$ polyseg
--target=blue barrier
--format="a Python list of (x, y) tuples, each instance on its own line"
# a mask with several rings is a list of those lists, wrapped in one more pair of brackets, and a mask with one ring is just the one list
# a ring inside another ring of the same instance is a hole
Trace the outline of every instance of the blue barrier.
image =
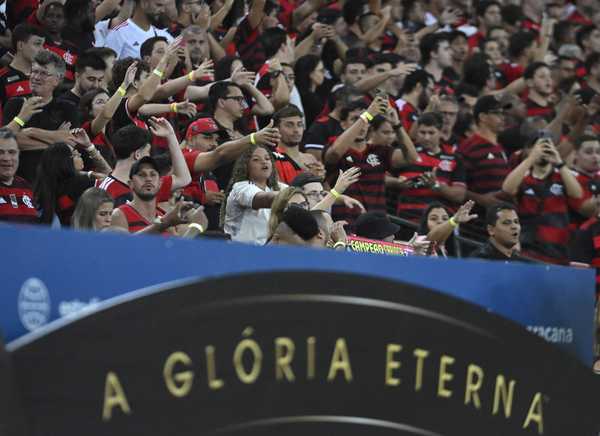
[(349, 272), (404, 281), (426, 287), (472, 302), (519, 323), (577, 357), (590, 366), (592, 359), (594, 288), (594, 275), (592, 271), (550, 266), (499, 263), (473, 260), (447, 260), (427, 258), (334, 253), (291, 247), (256, 247), (208, 240), (194, 241), (156, 237), (134, 237), (118, 234), (79, 233), (70, 231), (55, 231), (37, 228), (6, 228), (0, 228), (0, 239), (3, 243), (2, 288), (0, 295), (0, 327), (7, 341), (12, 341), (43, 325), (81, 310), (91, 310), (101, 301), (141, 288), (183, 278), (204, 278), (224, 276), (242, 272), (308, 270)]

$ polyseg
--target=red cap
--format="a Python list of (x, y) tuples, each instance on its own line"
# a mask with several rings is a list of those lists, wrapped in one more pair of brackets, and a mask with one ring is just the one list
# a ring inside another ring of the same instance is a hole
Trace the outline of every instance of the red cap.
[(191, 123), (188, 127), (186, 134), (186, 139), (189, 139), (194, 136), (201, 133), (215, 133), (221, 130), (214, 120), (211, 118), (200, 118), (195, 121)]

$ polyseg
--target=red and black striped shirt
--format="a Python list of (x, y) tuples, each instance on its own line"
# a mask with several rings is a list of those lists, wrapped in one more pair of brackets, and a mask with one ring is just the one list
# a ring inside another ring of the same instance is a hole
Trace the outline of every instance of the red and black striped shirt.
[(581, 226), (577, 236), (575, 247), (574, 260), (588, 263), (596, 269), (596, 300), (600, 295), (600, 222), (597, 216), (589, 219)]
[(410, 103), (400, 98), (395, 102), (397, 109), (398, 107), (400, 121), (401, 121), (406, 132), (410, 132), (410, 130), (414, 122), (418, 120), (419, 113), (417, 109)]
[(29, 77), (23, 72), (8, 65), (0, 69), (0, 102), (1, 106), (0, 110), (0, 114), (3, 107), (10, 98), (17, 97), (29, 97), (31, 93)]
[[(119, 208), (122, 212), (127, 220), (129, 233), (135, 233), (144, 229), (152, 224), (148, 221), (133, 207), (129, 203), (119, 206)], [(165, 212), (161, 209), (157, 207), (155, 217), (165, 216)], [(168, 234), (168, 232), (163, 232), (163, 234)]]
[(293, 179), (298, 175), (303, 172), (302, 168), (291, 158), (287, 155), (283, 149), (277, 147), (273, 153), (273, 155), (275, 162), (275, 167), (278, 173), (279, 180), (284, 183), (290, 185)]
[(551, 122), (555, 118), (556, 114), (554, 107), (550, 105), (546, 106), (542, 106), (532, 100), (528, 98), (525, 101), (527, 112), (527, 116), (530, 117), (538, 116), (543, 117), (546, 121)]
[(517, 193), (518, 211), (522, 226), (521, 235), (523, 254), (528, 257), (551, 263), (564, 264), (568, 263), (568, 246), (570, 238), (568, 204), (568, 199), (562, 178), (558, 169), (554, 171), (544, 179), (534, 178), (530, 172), (523, 180)]
[[(133, 195), (129, 185), (117, 179), (111, 175), (110, 175), (100, 181), (96, 181), (96, 187), (104, 190), (113, 198), (115, 207), (118, 207), (128, 202), (133, 200)], [(156, 198), (158, 202), (168, 201), (171, 195), (172, 185), (172, 176), (165, 176), (161, 178), (161, 183), (159, 191)]]
[[(385, 179), (386, 172), (390, 169), (391, 159), (394, 148), (386, 146), (368, 144), (362, 152), (352, 147), (336, 164), (327, 166), (331, 186), (334, 186), (334, 182), (340, 169), (344, 171), (353, 167), (360, 167), (361, 173), (359, 181), (353, 184), (346, 190), (345, 194), (361, 202), (368, 212), (386, 212)], [(333, 206), (332, 214), (335, 220), (345, 220), (351, 225), (361, 212), (357, 208), (351, 209), (341, 206)]]
[(327, 115), (317, 118), (305, 133), (301, 150), (305, 152), (308, 150), (316, 150), (321, 151), (325, 148), (331, 146), (335, 141), (344, 131), (339, 121)]
[(27, 224), (33, 224), (38, 222), (38, 214), (35, 206), (33, 203), (33, 193), (30, 185), (25, 179), (15, 176), (10, 185), (0, 182), (0, 221)]
[[(416, 147), (420, 160), (403, 169), (398, 175), (411, 179), (416, 179), (424, 173), (433, 171), (434, 167), (436, 170), (436, 177), (440, 183), (451, 186), (456, 185), (465, 185), (465, 173), (463, 164), (461, 159), (457, 157), (452, 147), (448, 145), (443, 145), (438, 153), (431, 152), (421, 146)], [(439, 201), (453, 209), (456, 205), (451, 204), (437, 192), (427, 187), (418, 187), (402, 190), (398, 196), (397, 215), (413, 221), (418, 221), (422, 214), (429, 204), (435, 201)]]
[(465, 167), (466, 181), (469, 190), (481, 194), (500, 191), (504, 180), (509, 173), (510, 169), (507, 156), (503, 147), (499, 144), (495, 144), (475, 133), (464, 141), (459, 147), (458, 152), (462, 158)]
[(575, 231), (589, 219), (579, 212), (584, 203), (594, 195), (600, 195), (600, 173), (598, 173), (591, 175), (586, 174), (573, 170), (574, 174), (581, 186), (583, 193), (582, 197), (578, 199), (573, 198), (569, 198), (568, 202), (570, 209), (570, 225), (571, 231)]
[(245, 66), (248, 70), (258, 72), (267, 59), (263, 48), (259, 38), (260, 35), (258, 29), (253, 29), (250, 24), (248, 17), (245, 17), (240, 23), (234, 36), (234, 41), (237, 51)]

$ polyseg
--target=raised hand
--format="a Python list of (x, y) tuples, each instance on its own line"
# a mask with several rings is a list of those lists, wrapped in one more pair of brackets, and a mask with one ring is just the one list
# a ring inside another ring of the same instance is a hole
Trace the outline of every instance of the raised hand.
[(209, 6), (206, 2), (200, 6), (200, 11), (196, 14), (192, 14), (192, 22), (207, 31), (210, 27), (211, 21), (211, 11)]
[(460, 207), (453, 217), (455, 222), (458, 224), (465, 223), (477, 218), (479, 216), (476, 214), (472, 214), (470, 213), (476, 202), (469, 200)]
[(209, 80), (213, 81), (214, 75), (214, 63), (212, 59), (206, 58), (198, 67), (198, 68), (194, 70), (193, 74), (194, 80), (198, 80), (204, 77), (208, 76)]
[(92, 144), (89, 137), (87, 133), (84, 129), (81, 128), (71, 129), (71, 133), (73, 137), (76, 144), (84, 148), (88, 148), (88, 147), (92, 146)]
[(196, 115), (197, 111), (197, 108), (195, 104), (186, 100), (182, 102), (176, 103), (177, 113), (189, 117), (187, 118), (192, 118)]
[(231, 82), (235, 83), (241, 87), (253, 86), (255, 78), (255, 73), (250, 71), (244, 70), (246, 69), (242, 67), (237, 69), (233, 73), (231, 77)]
[(42, 97), (32, 96), (33, 97), (26, 98), (24, 102), (18, 115), (19, 118), (25, 122), (27, 122), (36, 114), (42, 112), (44, 104), (42, 101)]
[(126, 71), (121, 87), (125, 90), (127, 90), (132, 83), (134, 82), (137, 71), (138, 63), (137, 61), (136, 61), (131, 63), (131, 64)]
[(336, 182), (334, 187), (335, 191), (339, 194), (343, 194), (347, 189), (351, 185), (359, 180), (361, 175), (359, 167), (353, 167), (345, 171), (339, 170), (339, 174)]
[(273, 127), (273, 120), (271, 120), (268, 125), (259, 131), (255, 133), (255, 140), (257, 144), (264, 145), (272, 147), (276, 147), (280, 140), (281, 136), (278, 129)]
[(389, 106), (389, 102), (381, 96), (377, 96), (372, 102), (370, 106), (369, 106), (367, 110), (372, 116), (381, 115), (385, 114)]
[(155, 136), (162, 137), (166, 138), (172, 135), (175, 136), (174, 130), (171, 124), (164, 118), (151, 117), (148, 121), (150, 132)]

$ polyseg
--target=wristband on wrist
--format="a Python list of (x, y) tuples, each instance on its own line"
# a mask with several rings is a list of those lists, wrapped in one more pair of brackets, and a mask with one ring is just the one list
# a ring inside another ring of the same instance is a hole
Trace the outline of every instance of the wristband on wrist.
[(117, 91), (123, 98), (126, 94), (126, 89), (122, 88), (124, 87), (119, 87), (117, 90)]
[(334, 197), (336, 199), (340, 198), (341, 196), (341, 195), (337, 190), (333, 189), (331, 189), (330, 192)]
[(256, 138), (255, 133), (251, 133), (250, 136), (250, 142), (252, 145), (256, 145)]
[(364, 111), (360, 116), (360, 118), (361, 118), (368, 123), (370, 123), (374, 118), (368, 111)]
[(338, 249), (336, 248), (341, 247), (346, 248), (347, 244), (341, 241), (339, 241), (335, 243), (334, 242), (333, 249)]
[(555, 168), (559, 170), (563, 168), (565, 166), (565, 162), (561, 162), (557, 164), (556, 163)]
[(86, 152), (91, 153), (93, 153), (97, 151), (96, 147), (92, 144), (90, 146), (86, 148)]
[(171, 113), (172, 112), (177, 113), (177, 103), (172, 103), (170, 106)]
[(187, 76), (190, 82), (194, 82), (195, 81), (194, 78), (194, 72), (192, 72), (194, 71), (190, 72)]
[(199, 233), (203, 233), (204, 231), (204, 230), (203, 226), (197, 223), (191, 223), (187, 226), (190, 228), (191, 228), (195, 229), (199, 231)]
[(25, 123), (22, 119), (17, 116), (16, 115), (13, 119), (14, 122), (21, 127), (24, 127)]
[(164, 75), (164, 73), (158, 69), (157, 68), (153, 70), (153, 74), (157, 76), (162, 79)]
[(457, 228), (459, 225), (456, 221), (454, 217), (451, 217), (448, 222), (450, 223), (453, 228)]

